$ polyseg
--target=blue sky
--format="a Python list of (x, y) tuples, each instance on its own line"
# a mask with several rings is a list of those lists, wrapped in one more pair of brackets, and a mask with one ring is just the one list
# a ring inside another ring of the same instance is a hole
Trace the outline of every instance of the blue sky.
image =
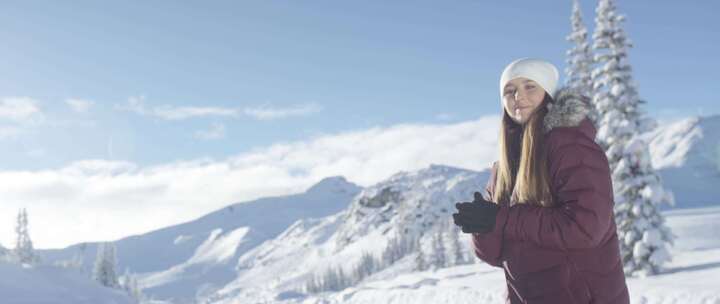
[[(572, 46), (564, 40), (570, 29), (571, 1), (114, 1), (23, 1), (3, 1), (0, 5), (0, 180), (0, 224), (0, 245), (13, 246), (13, 218), (18, 208), (27, 207), (36, 247), (58, 247), (81, 241), (110, 240), (189, 220), (234, 202), (300, 192), (326, 176), (341, 175), (365, 187), (401, 170), (417, 170), (433, 163), (483, 170), (495, 159), (497, 116), (500, 112), (498, 80), (504, 66), (518, 57), (543, 57), (564, 70), (565, 51)], [(629, 56), (641, 97), (649, 102), (646, 110), (662, 119), (720, 113), (719, 100), (714, 92), (720, 45), (715, 37), (719, 22), (712, 14), (719, 9), (713, 1), (619, 1), (618, 10), (629, 17), (624, 28), (635, 45)], [(593, 28), (595, 1), (582, 1), (586, 26)]]
[[(571, 45), (563, 40), (569, 29), (570, 1), (391, 1), (214, 1), (210, 2), (144, 1), (74, 1), (72, 6), (58, 1), (7, 1), (0, 6), (0, 97), (28, 97), (36, 101), (44, 119), (12, 139), (5, 139), (0, 169), (37, 169), (61, 166), (71, 161), (97, 158), (127, 160), (144, 165), (206, 156), (220, 158), (275, 142), (301, 140), (315, 135), (401, 123), (459, 121), (499, 112), (496, 82), (504, 65), (521, 56), (543, 57), (564, 68), (564, 53)], [(661, 116), (719, 112), (718, 99), (712, 93), (714, 72), (720, 68), (713, 54), (720, 53), (720, 45), (711, 33), (719, 24), (711, 14), (718, 6), (710, 1), (620, 1), (617, 8), (628, 16), (625, 28), (635, 45), (630, 54), (641, 96), (649, 101), (648, 110)], [(300, 114), (274, 119), (258, 119), (246, 116), (203, 115), (185, 119), (169, 120), (117, 109), (131, 98), (143, 98), (146, 107), (201, 107), (294, 110)], [(69, 98), (93, 102), (87, 113), (75, 113), (64, 103)], [(582, 2), (586, 24), (592, 29), (595, 1)], [(198, 132), (214, 131), (216, 139), (202, 139)]]

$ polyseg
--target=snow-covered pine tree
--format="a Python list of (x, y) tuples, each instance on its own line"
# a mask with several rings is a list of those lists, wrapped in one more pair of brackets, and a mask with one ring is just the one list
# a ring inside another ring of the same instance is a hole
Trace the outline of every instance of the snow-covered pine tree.
[(16, 246), (14, 252), (15, 257), (20, 264), (32, 265), (37, 263), (39, 259), (34, 252), (33, 244), (28, 231), (28, 221), (27, 212), (24, 208), (19, 211), (17, 216), (16, 233)]
[(398, 240), (400, 257), (401, 258), (411, 253), (415, 250), (416, 243), (415, 238), (414, 236), (408, 233), (399, 233), (398, 236), (399, 242)]
[(105, 277), (105, 269), (104, 271), (105, 263), (105, 243), (99, 243), (97, 246), (96, 257), (93, 268), (92, 275), (93, 280), (97, 281), (104, 285)]
[(337, 275), (337, 272), (332, 268), (331, 268), (326, 271), (325, 275), (322, 280), (322, 291), (336, 291), (340, 290), (340, 286), (339, 279)]
[(99, 243), (98, 245), (97, 253), (93, 271), (93, 279), (97, 281), (104, 286), (115, 288), (119, 287), (119, 285), (116, 270), (117, 263), (116, 254), (116, 249), (114, 243), (108, 242)]
[(311, 274), (307, 280), (305, 284), (304, 291), (307, 293), (316, 293), (321, 291), (321, 284), (319, 276), (316, 274)]
[(566, 76), (566, 85), (587, 96), (591, 96), (592, 81), (590, 75), (590, 70), (592, 66), (593, 60), (590, 47), (587, 39), (588, 34), (587, 29), (582, 19), (582, 15), (580, 6), (577, 0), (573, 0), (573, 6), (571, 18), (570, 17), (572, 30), (570, 34), (565, 39), (573, 44), (573, 48), (566, 52), (568, 66), (565, 68)]
[(393, 264), (393, 263), (401, 258), (401, 251), (399, 239), (399, 234), (397, 234), (389, 240), (385, 248), (382, 253), (382, 263), (385, 267)]
[(144, 296), (138, 282), (137, 276), (133, 273), (132, 273), (126, 268), (125, 272), (120, 281), (122, 289), (130, 295), (135, 301), (139, 303), (143, 300)]
[(421, 245), (421, 239), (419, 236), (416, 240), (416, 244), (414, 247), (416, 248), (417, 254), (415, 258), (415, 269), (421, 271), (427, 270), (429, 265), (428, 266), (428, 261), (427, 261)]
[(658, 273), (664, 263), (670, 261), (671, 257), (666, 245), (672, 245), (674, 237), (670, 229), (665, 224), (665, 219), (657, 208), (661, 203), (674, 204), (674, 199), (672, 193), (664, 189), (660, 177), (651, 166), (649, 152), (646, 143), (636, 137), (629, 140), (625, 146), (613, 146), (608, 152), (618, 159), (613, 170), (613, 178), (618, 180), (614, 185), (616, 203), (615, 214), (623, 259), (625, 272), (629, 274), (650, 275)]
[(83, 244), (77, 247), (79, 250), (73, 254), (72, 258), (58, 261), (55, 262), (54, 265), (64, 268), (69, 269), (83, 273), (85, 272), (84, 265), (84, 249), (85, 245)]
[(597, 141), (604, 149), (608, 158), (612, 175), (615, 205), (615, 219), (617, 224), (625, 273), (629, 275), (636, 274), (648, 275), (658, 272), (663, 263), (669, 261), (670, 256), (665, 245), (672, 244), (672, 235), (669, 229), (665, 226), (663, 216), (656, 210), (660, 203), (673, 203), (672, 193), (664, 190), (659, 177), (650, 165), (650, 160), (647, 145), (635, 135), (644, 131), (646, 125), (638, 107), (644, 102), (639, 99), (637, 90), (632, 78), (632, 69), (627, 60), (628, 50), (632, 45), (621, 26), (626, 17), (617, 13), (613, 0), (600, 0), (596, 9), (596, 25), (593, 37), (594, 62), (598, 65), (591, 72), (593, 93), (592, 98), (597, 114), (596, 126), (598, 127)]
[(91, 267), (94, 265), (86, 265), (85, 260), (87, 247), (87, 243), (82, 243), (77, 246), (77, 250), (76, 255), (80, 258), (81, 262), (80, 269), (82, 273), (86, 274), (90, 274), (92, 270)]
[(353, 282), (359, 282), (370, 275), (378, 270), (378, 262), (371, 253), (367, 252), (363, 252), (362, 256), (360, 261), (353, 271)]
[(63, 260), (55, 262), (54, 264), (59, 267), (75, 270), (79, 272), (82, 272), (82, 268), (83, 264), (82, 258), (76, 253), (71, 259)]
[(134, 299), (138, 300), (142, 300), (143, 296), (142, 289), (139, 284), (138, 278), (136, 274), (132, 274), (129, 283), (129, 288), (130, 294)]
[(429, 255), (429, 263), (433, 268), (437, 269), (446, 267), (447, 265), (446, 248), (444, 242), (443, 231), (440, 229), (435, 229), (432, 239), (432, 250)]
[(338, 289), (336, 290), (341, 290), (347, 287), (352, 285), (352, 281), (350, 277), (345, 273), (342, 266), (338, 266), (337, 269), (338, 285)]
[(308, 293), (314, 293), (326, 291), (338, 291), (358, 283), (371, 274), (377, 272), (381, 266), (381, 261), (368, 252), (363, 252), (360, 262), (352, 268), (350, 273), (347, 275), (341, 266), (335, 267), (331, 266), (325, 270), (322, 274), (314, 273), (308, 276), (303, 290)]
[(414, 250), (414, 245), (415, 243), (412, 237), (407, 233), (402, 233), (396, 232), (392, 238), (388, 240), (387, 244), (381, 255), (381, 259), (378, 266), (379, 268), (383, 268), (391, 265)]
[(129, 288), (130, 296), (134, 299), (139, 303), (143, 301), (145, 297), (140, 286), (138, 279), (136, 274), (132, 274), (129, 283)]
[(315, 274), (311, 275), (309, 279), (305, 284), (305, 292), (312, 293), (326, 291), (338, 291), (350, 286), (354, 283), (352, 277), (346, 275), (342, 267), (335, 267), (331, 266), (324, 271), (322, 275)]
[(452, 259), (449, 265), (460, 265), (467, 264), (468, 262), (465, 255), (465, 251), (459, 239), (460, 229), (453, 224), (448, 225), (450, 244), (450, 252)]
[(129, 289), (129, 283), (130, 273), (128, 268), (125, 268), (125, 273), (124, 271), (123, 275), (118, 278), (119, 286), (124, 290), (128, 291)]
[(8, 262), (10, 258), (10, 251), (0, 244), (0, 262)]

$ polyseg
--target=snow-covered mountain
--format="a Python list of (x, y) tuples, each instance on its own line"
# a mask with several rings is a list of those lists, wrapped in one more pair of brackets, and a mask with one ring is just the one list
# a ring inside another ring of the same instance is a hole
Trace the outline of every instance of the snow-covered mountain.
[[(477, 172), (439, 165), (432, 165), (425, 169), (414, 172), (400, 172), (386, 180), (365, 189), (355, 197), (348, 209), (325, 218), (299, 221), (275, 239), (255, 248), (239, 259), (236, 279), (221, 290), (208, 302), (231, 303), (262, 303), (291, 300), (295, 297), (304, 297), (302, 291), (314, 275), (325, 273), (329, 270), (342, 268), (343, 273), (352, 275), (360, 263), (364, 253), (387, 260), (386, 249), (400, 236), (421, 246), (424, 252), (431, 252), (440, 231), (449, 240), (461, 236), (458, 230), (449, 225), (455, 202), (469, 200), (474, 192), (483, 187), (488, 178), (487, 171)], [(414, 253), (399, 257), (394, 263), (372, 274), (366, 279), (392, 277), (399, 273), (413, 272), (416, 267), (417, 249)], [(470, 249), (468, 240), (460, 240), (458, 245), (463, 247), (458, 251), (468, 253)]]
[[(303, 288), (311, 277), (331, 267), (343, 267), (349, 273), (365, 252), (377, 257), (401, 234), (423, 246), (426, 252), (431, 251), (433, 231), (449, 230), (459, 237), (458, 231), (448, 223), (456, 201), (471, 199), (473, 192), (483, 187), (488, 177), (486, 171), (479, 172), (438, 165), (432, 165), (425, 169), (413, 172), (401, 172), (375, 185), (362, 189), (340, 177), (327, 178), (303, 193), (284, 197), (265, 198), (250, 202), (234, 204), (193, 221), (116, 241), (120, 273), (127, 269), (139, 275), (144, 294), (174, 303), (185, 303), (208, 297), (219, 299), (238, 296), (256, 300), (262, 294), (274, 299), (278, 292), (288, 297)], [(94, 259), (96, 244), (86, 243), (59, 250), (41, 251), (42, 258), (51, 263), (83, 256), (87, 273)], [(391, 270), (374, 273), (374, 277), (391, 276), (396, 272), (412, 271), (415, 265), (411, 256), (398, 256)], [(469, 255), (469, 243), (462, 241), (462, 251)]]
[[(360, 187), (347, 181), (342, 177), (330, 177), (322, 180), (303, 193), (288, 196), (263, 198), (253, 201), (234, 204), (192, 221), (116, 241), (119, 274), (126, 269), (141, 276), (141, 285), (145, 288), (144, 292), (156, 298), (169, 299), (176, 303), (192, 302), (198, 294), (208, 293), (226, 284), (236, 277), (234, 268), (238, 258), (265, 241), (273, 239), (299, 219), (317, 218), (337, 213), (347, 207), (351, 199), (360, 191)], [(39, 252), (45, 262), (52, 263), (82, 257), (86, 274), (90, 271), (97, 249), (97, 243), (83, 243), (59, 250), (47, 250)]]
[(648, 141), (653, 167), (659, 170), (663, 182), (674, 194), (677, 207), (682, 208), (697, 207), (718, 204), (720, 196), (720, 115), (701, 117), (692, 117), (659, 126), (654, 130), (642, 136)]
[[(488, 178), (487, 169), (480, 172), (440, 165), (432, 165), (418, 171), (398, 173), (372, 186), (361, 188), (340, 177), (327, 178), (303, 193), (289, 196), (265, 198), (232, 205), (189, 222), (116, 241), (120, 274), (126, 269), (139, 274), (145, 294), (174, 303), (202, 302), (206, 303), (329, 302), (359, 301), (395, 295), (414, 303), (428, 292), (435, 303), (441, 299), (486, 299), (491, 302), (502, 298), (502, 273), (485, 265), (473, 264), (480, 261), (471, 255), (469, 235), (460, 233), (450, 222), (455, 202), (470, 200), (472, 192), (482, 190)], [(675, 194), (676, 208), (718, 206), (720, 191), (720, 115), (687, 119), (664, 125), (643, 135), (649, 142), (654, 167), (660, 171), (664, 184)], [(70, 260), (77, 256), (83, 257), (87, 272), (94, 259), (96, 244), (88, 243), (40, 253), (46, 261)], [(697, 252), (697, 247), (685, 246), (673, 253), (681, 257), (675, 264), (677, 276), (689, 276), (683, 269), (695, 270), (691, 257), (699, 257), (710, 266), (697, 268), (710, 271), (711, 276), (720, 277), (716, 270), (717, 262)], [(418, 271), (418, 261), (439, 258), (417, 254), (437, 252), (437, 246), (457, 247), (444, 250), (449, 254), (462, 251), (465, 256), (445, 257), (451, 267), (437, 271)], [(694, 228), (685, 227), (692, 215), (679, 212), (682, 243), (700, 235), (710, 237), (719, 233), (717, 225), (701, 222)], [(324, 286), (321, 290), (349, 288), (342, 292), (306, 292), (316, 279), (331, 274), (339, 282), (337, 286)], [(717, 253), (717, 244), (701, 238), (697, 245)], [(371, 271), (357, 275), (367, 261), (366, 256), (377, 259)], [(436, 287), (440, 284), (455, 284), (456, 292), (440, 293)], [(633, 281), (637, 288), (648, 288), (643, 281)], [(487, 286), (480, 291), (472, 290), (473, 286)], [(344, 276), (354, 281), (350, 283), (337, 278)], [(412, 250), (393, 249), (411, 245)], [(712, 231), (701, 235), (696, 229)]]

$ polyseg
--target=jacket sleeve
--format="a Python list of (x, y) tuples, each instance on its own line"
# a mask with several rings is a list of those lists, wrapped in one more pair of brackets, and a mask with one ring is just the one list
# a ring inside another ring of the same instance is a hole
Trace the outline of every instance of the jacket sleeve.
[[(503, 240), (503, 226), (506, 220), (500, 220), (498, 219), (492, 232), (486, 233), (472, 233), (472, 245), (475, 255), (482, 260), (490, 265), (497, 267), (502, 267), (502, 261), (501, 256)], [(497, 166), (497, 161), (493, 165), (489, 179), (485, 188), (485, 193), (486, 199), (491, 199), (493, 195), (493, 191)], [(508, 216), (506, 212), (504, 216)]]
[(598, 246), (612, 225), (613, 217), (613, 192), (608, 161), (602, 149), (593, 141), (587, 138), (580, 138), (552, 152), (550, 159), (550, 168), (551, 188), (555, 204), (551, 207), (543, 207), (533, 204), (516, 204), (511, 207), (502, 206), (500, 213), (508, 213), (505, 225), (505, 237), (512, 240), (532, 242), (542, 247), (561, 250), (590, 248)]

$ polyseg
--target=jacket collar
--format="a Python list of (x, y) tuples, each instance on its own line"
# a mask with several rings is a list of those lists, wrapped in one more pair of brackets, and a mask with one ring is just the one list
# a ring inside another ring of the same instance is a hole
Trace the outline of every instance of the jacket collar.
[(588, 97), (583, 95), (576, 90), (567, 87), (563, 87), (556, 90), (554, 96), (554, 102), (547, 104), (548, 111), (543, 121), (545, 134), (556, 128), (561, 127), (579, 127), (581, 131), (591, 138), (595, 138), (596, 128), (590, 120), (589, 115), (592, 107)]

